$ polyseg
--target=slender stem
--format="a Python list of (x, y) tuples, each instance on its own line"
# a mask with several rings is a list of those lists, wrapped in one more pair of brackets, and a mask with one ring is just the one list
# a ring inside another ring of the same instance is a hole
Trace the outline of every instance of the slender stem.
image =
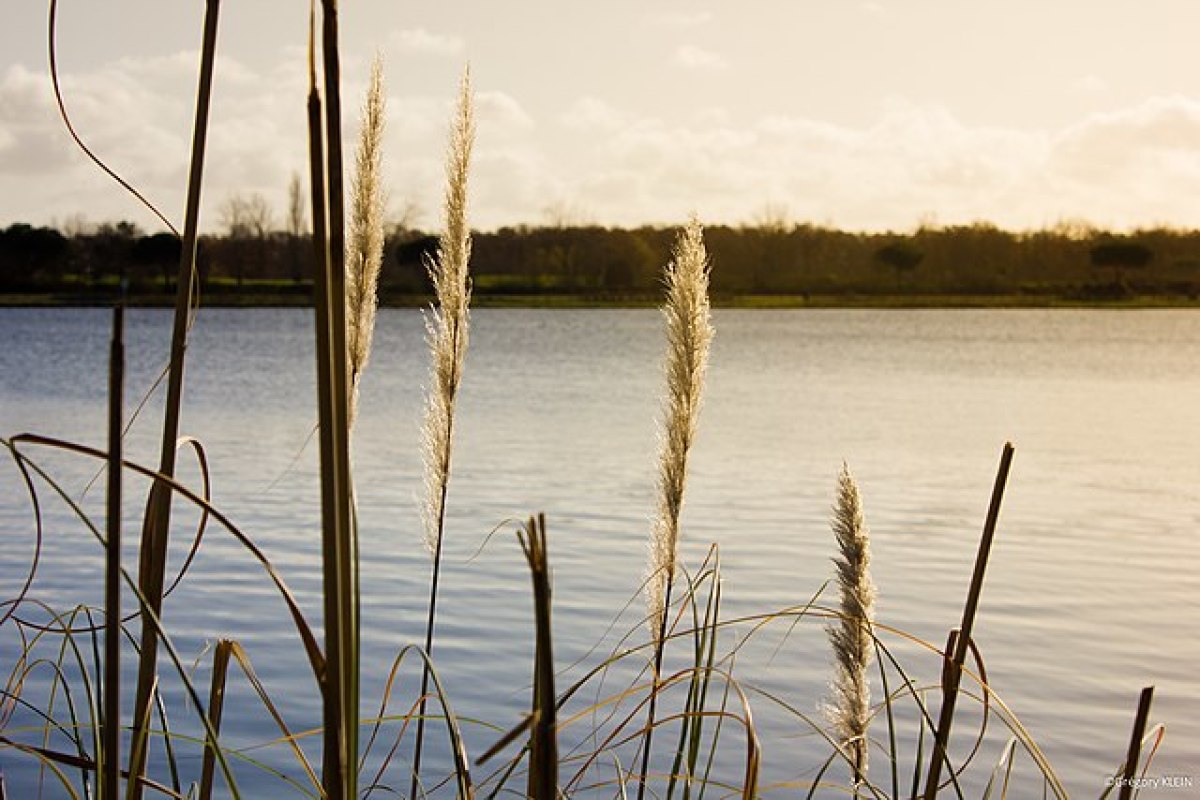
[(646, 733), (644, 737), (640, 780), (637, 800), (643, 800), (647, 784), (650, 756), (655, 720), (661, 672), (668, 626), (667, 621), (669, 615), (674, 576), (672, 572), (667, 574), (660, 629), (655, 649), (652, 692), (649, 702)]
[(943, 680), (943, 699), (924, 794), (925, 800), (934, 800), (939, 789), (940, 775), (943, 763), (948, 758), (947, 752), (961, 675), (971, 640), (976, 613), (1008, 475), (1013, 455), (1013, 445), (1006, 442), (1003, 448), (964, 610), (961, 625), (956, 635), (952, 634), (952, 646), (947, 646), (947, 658)]
[(351, 800), (357, 796), (358, 683), (358, 618), (357, 553), (348, 449), (348, 372), (347, 367), (344, 242), (344, 210), (340, 116), (337, 4), (334, 0), (324, 0), (322, 22), (323, 77), (326, 99), (323, 107), (316, 87), (315, 63), (310, 62), (309, 134), (314, 206), (314, 244), (317, 260), (314, 300), (316, 308), (316, 347), (321, 443), (323, 585), (326, 634), (326, 670), (322, 684), (324, 715), (323, 789), (330, 800)]
[(536, 518), (531, 518), (522, 541), (531, 574), (535, 613), (535, 657), (532, 708), (533, 720), (531, 734), (527, 796), (536, 800), (555, 800), (558, 793), (558, 753), (556, 735), (556, 700), (552, 645), (551, 597), (545, 517), (540, 513)]
[[(173, 478), (182, 398), (184, 367), (193, 285), (192, 275), (195, 266), (201, 189), (217, 35), (220, 0), (207, 0), (204, 27), (201, 63), (193, 137), (184, 232), (176, 291), (167, 395), (158, 473)], [(171, 506), (171, 491), (166, 483), (156, 480), (152, 485), (147, 502), (142, 534), (139, 582), (154, 615), (161, 616), (162, 594)], [(149, 718), (148, 712), (156, 670), (157, 636), (154, 627), (143, 618), (139, 671), (133, 716), (136, 740)], [(131, 755), (129, 778), (132, 783), (130, 800), (140, 800), (144, 790), (142, 781), (148, 747)]]
[[(419, 705), (409, 797), (414, 800), (417, 796), (422, 755), (428, 687), (430, 676), (430, 662), (433, 652), (433, 643), (440, 570), (448, 480), (443, 480), (440, 489), (437, 523), (437, 534), (433, 562), (425, 641), (424, 648), (428, 657), (423, 666)], [(453, 414), (449, 414), (447, 427), (450, 434), (453, 429)], [(447, 475), (449, 470), (444, 470), (442, 474)]]
[(120, 648), (121, 626), (120, 596), (121, 576), (120, 572), (122, 479), (121, 471), (124, 374), (124, 346), (123, 342), (124, 308), (118, 304), (114, 309), (110, 362), (108, 438), (106, 558), (105, 573), (105, 616), (103, 702), (102, 770), (100, 797), (106, 800), (116, 800), (119, 795), (120, 764), (119, 760), (120, 724)]
[[(228, 669), (232, 648), (232, 641), (223, 639), (218, 642), (214, 652), (209, 701), (206, 713), (214, 732), (219, 734), (222, 720)], [(198, 796), (200, 800), (211, 800), (215, 771), (216, 741), (210, 741), (205, 748), (202, 763), (201, 782)]]
[(321, 481), (323, 591), (326, 646), (326, 667), (321, 684), (324, 722), (322, 784), (328, 798), (342, 798), (341, 742), (342, 738), (342, 710), (340, 640), (340, 614), (338, 601), (337, 548), (340, 537), (336, 509), (339, 477), (332, 467), (332, 453), (335, 447), (330, 373), (332, 368), (329, 298), (329, 267), (325, 197), (325, 166), (323, 136), (323, 107), (315, 84), (311, 89), (308, 103), (314, 232), (313, 241), (315, 260), (314, 293)]
[(1118, 800), (1130, 800), (1133, 796), (1134, 780), (1140, 756), (1140, 746), (1144, 735), (1154, 691), (1154, 686), (1142, 688), (1122, 777), (1122, 781)]
[(340, 77), (337, 0), (325, 0), (323, 38), (328, 187), (329, 301), (332, 357), (331, 382), (335, 442), (334, 465), (340, 479), (336, 510), (339, 518), (338, 603), (343, 616), (340, 630), (342, 665), (341, 681), (343, 726), (341, 748), (343, 776), (346, 798), (357, 797), (359, 693), (359, 608), (356, 534), (352, 509), (353, 499), (348, 443), (349, 421), (349, 378), (346, 323), (345, 231), (340, 102)]

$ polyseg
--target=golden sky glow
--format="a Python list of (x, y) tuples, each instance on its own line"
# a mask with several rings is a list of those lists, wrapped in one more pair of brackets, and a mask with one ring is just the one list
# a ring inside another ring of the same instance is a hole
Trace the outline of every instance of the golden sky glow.
[[(391, 119), (384, 166), (393, 217), (414, 208), (418, 224), (436, 220), (444, 135), (458, 74), (469, 60), (478, 92), (479, 130), (472, 217), (481, 227), (554, 221), (608, 224), (678, 223), (693, 210), (708, 221), (738, 223), (784, 212), (792, 220), (870, 229), (986, 220), (1021, 229), (1080, 219), (1111, 227), (1200, 224), (1200, 90), (1194, 32), (1200, 29), (1200, 5), (1182, 0), (1130, 3), (801, 0), (577, 4), (547, 2), (393, 3), (342, 3), (347, 112), (351, 124), (373, 51), (384, 53)], [(60, 11), (60, 63), (68, 102), (82, 133), (111, 164), (178, 218), (182, 201), (202, 4), (117, 0), (103, 4), (63, 2)], [(215, 210), (230, 193), (258, 191), (282, 210), (289, 175), (303, 166), (303, 56), (308, 3), (249, 0), (224, 3), (207, 186), (206, 228), (218, 224)], [(54, 113), (46, 73), (44, 7), (32, 1), (7, 10), (0, 54), (0, 225), (22, 219), (40, 224), (82, 213), (93, 221), (128, 218), (152, 229), (152, 220), (74, 151)]]

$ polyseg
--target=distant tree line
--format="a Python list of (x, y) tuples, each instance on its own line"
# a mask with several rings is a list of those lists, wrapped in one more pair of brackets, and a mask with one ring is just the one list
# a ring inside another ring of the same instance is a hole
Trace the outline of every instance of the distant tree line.
[[(805, 224), (772, 223), (749, 226), (710, 226), (705, 237), (713, 259), (712, 288), (717, 295), (772, 294), (811, 295), (960, 295), (1025, 294), (1100, 299), (1149, 294), (1196, 297), (1200, 292), (1200, 230), (1151, 229), (1121, 236), (1078, 225), (1064, 225), (1036, 232), (1008, 232), (988, 224), (922, 228), (910, 233), (856, 233)], [(600, 297), (651, 296), (659, 291), (662, 265), (669, 259), (675, 230), (661, 227), (521, 226), (476, 234), (472, 262), (476, 292), (483, 294), (581, 294)], [(128, 221), (63, 231), (17, 223), (0, 230), (0, 293), (50, 293), (100, 298), (120, 293), (165, 294), (173, 292), (180, 244), (172, 234), (143, 232)], [(222, 210), (224, 233), (200, 238), (198, 268), (203, 291), (234, 294), (308, 292), (312, 255), (300, 208), (291, 208), (282, 230), (273, 224), (269, 208), (255, 197), (231, 199)], [(436, 236), (395, 225), (387, 237), (380, 287), (384, 298), (428, 292), (424, 262), (436, 249)]]

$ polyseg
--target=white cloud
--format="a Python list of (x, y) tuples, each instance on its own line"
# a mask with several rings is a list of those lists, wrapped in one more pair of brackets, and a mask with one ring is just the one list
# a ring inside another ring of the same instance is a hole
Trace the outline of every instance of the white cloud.
[(389, 37), (390, 44), (401, 52), (423, 55), (452, 56), (462, 53), (465, 48), (464, 40), (454, 35), (433, 33), (423, 28), (415, 28), (395, 31)]
[(727, 61), (720, 54), (689, 44), (679, 46), (675, 51), (674, 60), (676, 64), (686, 69), (701, 71), (721, 71), (728, 67)]
[(749, 221), (768, 199), (787, 205), (795, 219), (828, 222), (854, 228), (909, 228), (930, 214), (946, 225), (988, 220), (1017, 229), (1039, 227), (1063, 218), (1091, 218), (1101, 225), (1200, 224), (1200, 103), (1181, 99), (1152, 101), (1121, 113), (1091, 118), (1058, 133), (966, 125), (943, 107), (915, 104), (896, 97), (884, 105), (872, 124), (860, 127), (840, 126), (796, 116), (776, 115), (741, 122), (712, 115), (707, 124), (674, 122), (650, 117), (635, 120), (591, 98), (578, 101), (563, 118), (574, 122), (577, 136), (590, 120), (613, 121), (609, 126), (595, 125), (588, 158), (574, 166), (571, 201), (587, 208), (601, 221), (634, 224), (650, 221), (679, 221), (693, 207), (711, 221)]
[(525, 134), (535, 127), (534, 120), (511, 95), (498, 91), (479, 91), (475, 97), (475, 108), (478, 119), (477, 126), (507, 135), (515, 132)]
[[(542, 221), (549, 203), (583, 209), (600, 225), (681, 221), (693, 208), (711, 222), (749, 221), (769, 201), (789, 207), (793, 218), (860, 228), (910, 228), (927, 214), (948, 225), (987, 219), (1008, 227), (1038, 227), (1066, 218), (1088, 219), (1099, 225), (1200, 224), (1200, 98), (1167, 97), (1084, 119), (1059, 131), (1040, 131), (969, 124), (943, 107), (891, 98), (866, 125), (844, 125), (781, 112), (748, 119), (713, 107), (677, 117), (641, 114), (600, 96), (579, 96), (545, 126), (513, 94), (489, 88), (477, 94), (479, 128), (471, 205), (473, 222), (482, 227)], [(178, 220), (181, 216), (194, 100), (195, 53), (148, 59), (124, 58), (88, 74), (63, 75), (65, 98), (80, 133), (102, 158)], [(132, 218), (150, 230), (158, 225), (81, 155), (64, 133), (46, 76), (17, 64), (0, 73), (0, 226), (19, 219), (41, 224), (82, 212), (95, 221)], [(226, 58), (219, 67), (211, 121), (202, 227), (215, 228), (220, 204), (230, 192), (262, 192), (277, 210), (283, 209), (288, 175), (305, 167), (304, 71), (282, 66), (258, 70)], [(444, 95), (391, 95), (385, 155), (385, 187), (396, 205), (417, 202), (429, 227), (435, 225), (442, 192), (442, 161), (453, 100), (450, 86)], [(348, 142), (357, 128), (356, 102), (365, 68), (350, 64), (344, 112)]]
[(594, 97), (580, 97), (557, 118), (560, 124), (572, 130), (586, 130), (611, 131), (620, 129), (627, 124), (627, 117), (610, 103)]

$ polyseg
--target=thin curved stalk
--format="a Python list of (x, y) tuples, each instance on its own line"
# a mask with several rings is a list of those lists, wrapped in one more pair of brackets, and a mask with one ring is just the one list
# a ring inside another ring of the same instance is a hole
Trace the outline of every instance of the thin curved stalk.
[[(201, 189), (217, 35), (220, 0), (207, 0), (197, 102), (194, 127), (182, 249), (177, 281), (167, 393), (158, 473), (171, 478), (175, 471), (175, 456), (182, 400), (184, 367), (190, 308), (192, 303)], [(161, 616), (163, 583), (171, 513), (169, 488), (155, 480), (149, 493), (142, 532), (139, 581), (154, 616)], [(143, 621), (139, 668), (133, 715), (135, 728), (148, 718), (146, 713), (151, 701), (151, 687), (156, 675), (157, 644), (154, 626)], [(141, 800), (143, 789), (139, 780), (146, 767), (146, 752), (130, 760), (131, 800)]]

